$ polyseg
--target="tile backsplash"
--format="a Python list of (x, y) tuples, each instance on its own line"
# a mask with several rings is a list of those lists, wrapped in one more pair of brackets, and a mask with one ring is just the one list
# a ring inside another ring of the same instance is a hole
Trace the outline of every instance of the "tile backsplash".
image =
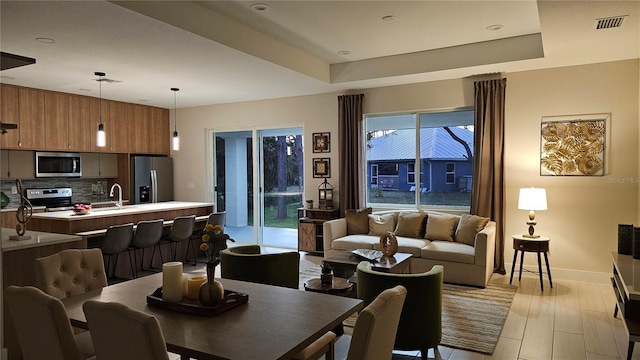
[[(72, 199), (73, 202), (96, 202), (109, 201), (107, 183), (106, 179), (87, 179), (65, 178), (48, 178), (46, 179), (23, 180), (23, 189), (35, 188), (71, 187), (73, 192)], [(18, 194), (12, 194), (12, 187), (16, 186), (15, 180), (1, 180), (0, 191), (10, 198), (10, 202), (7, 208), (17, 208), (21, 202)]]

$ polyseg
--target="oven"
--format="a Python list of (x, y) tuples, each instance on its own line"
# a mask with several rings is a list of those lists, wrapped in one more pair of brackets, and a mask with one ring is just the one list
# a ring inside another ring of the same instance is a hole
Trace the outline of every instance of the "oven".
[(56, 211), (71, 210), (73, 209), (72, 194), (72, 188), (39, 188), (37, 189), (25, 189), (25, 196), (33, 206), (45, 206), (47, 211)]

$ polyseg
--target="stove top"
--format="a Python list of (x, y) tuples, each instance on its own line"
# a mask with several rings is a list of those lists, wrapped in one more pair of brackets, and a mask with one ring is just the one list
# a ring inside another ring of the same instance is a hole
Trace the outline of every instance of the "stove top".
[(72, 200), (72, 188), (42, 188), (38, 189), (25, 189), (25, 197), (30, 201), (33, 206), (45, 206), (47, 211), (56, 211), (71, 210), (73, 205)]

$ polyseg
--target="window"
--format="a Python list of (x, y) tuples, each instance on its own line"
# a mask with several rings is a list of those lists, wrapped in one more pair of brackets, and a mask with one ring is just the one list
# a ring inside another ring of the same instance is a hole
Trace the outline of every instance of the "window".
[(367, 178), (367, 206), (398, 206), (396, 205), (431, 207), (469, 207), (471, 199), (470, 188), (473, 176), (473, 110), (466, 109), (444, 112), (428, 112), (404, 114), (366, 115), (365, 120), (366, 140), (365, 159), (369, 173)]

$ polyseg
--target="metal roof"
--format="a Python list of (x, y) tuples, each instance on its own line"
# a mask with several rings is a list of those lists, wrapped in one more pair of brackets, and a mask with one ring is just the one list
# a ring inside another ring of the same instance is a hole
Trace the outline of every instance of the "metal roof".
[[(416, 152), (415, 142), (416, 143), (415, 129), (399, 129), (392, 133), (370, 140), (369, 147), (366, 152), (368, 161), (399, 160), (414, 160)], [(455, 160), (466, 159), (466, 151), (463, 145), (451, 137), (444, 128), (438, 127), (436, 128), (420, 128), (420, 151), (422, 159), (447, 160)], [(460, 127), (449, 127), (450, 130), (469, 145), (473, 154), (473, 132)]]

